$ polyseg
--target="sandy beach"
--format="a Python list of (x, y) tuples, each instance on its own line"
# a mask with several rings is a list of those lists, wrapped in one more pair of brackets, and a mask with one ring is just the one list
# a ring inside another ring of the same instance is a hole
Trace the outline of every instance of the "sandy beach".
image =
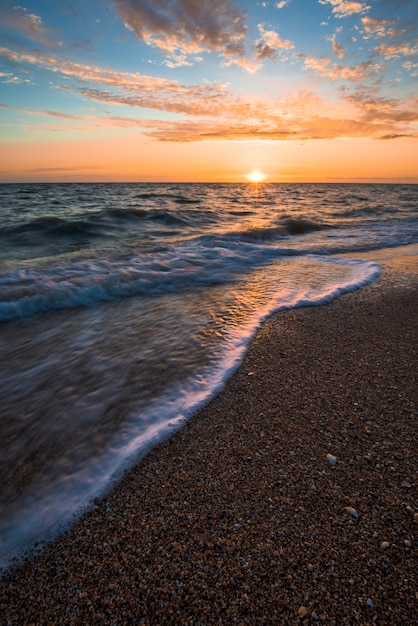
[(166, 443), (156, 448), (62, 538), (1, 580), (0, 624), (194, 624), (387, 624), (404, 626), (417, 624), (418, 604), (417, 398), (418, 256), (408, 249), (369, 255), (383, 265), (382, 276), (372, 285), (322, 306), (277, 313), (264, 324), (249, 347), (246, 359), (218, 395)]

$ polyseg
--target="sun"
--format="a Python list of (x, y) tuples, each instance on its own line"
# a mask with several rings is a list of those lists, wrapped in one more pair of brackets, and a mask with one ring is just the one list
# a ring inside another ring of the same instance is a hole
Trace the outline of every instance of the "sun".
[(265, 174), (261, 171), (259, 169), (255, 169), (246, 175), (246, 176), (248, 180), (252, 183), (256, 183), (256, 184), (261, 182), (266, 178), (266, 174)]

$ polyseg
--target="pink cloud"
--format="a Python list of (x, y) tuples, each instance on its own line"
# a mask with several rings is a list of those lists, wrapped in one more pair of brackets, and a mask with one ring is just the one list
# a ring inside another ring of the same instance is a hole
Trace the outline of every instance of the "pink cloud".
[(245, 16), (243, 12), (234, 7), (230, 0), (214, 0), (210, 2), (197, 2), (193, 0), (172, 0), (168, 2), (164, 0), (113, 0), (116, 8), (127, 28), (133, 31), (137, 37), (149, 45), (153, 45), (170, 54), (176, 53), (196, 53), (213, 50), (222, 51), (228, 48), (231, 42), (235, 43), (236, 53), (240, 55), (244, 54), (243, 42), (246, 33)]
[(336, 42), (336, 39), (334, 34), (330, 39), (332, 45), (332, 49), (335, 56), (339, 58), (343, 58), (345, 55), (343, 47), (340, 43)]
[(261, 66), (257, 63), (247, 59), (230, 59), (223, 64), (227, 67), (233, 65), (237, 66), (243, 69), (252, 74), (256, 73)]
[(413, 47), (410, 43), (404, 42), (403, 43), (393, 44), (382, 44), (374, 48), (374, 50), (386, 58), (392, 59), (396, 59), (405, 56), (412, 56), (418, 54), (418, 46)]
[[(401, 136), (418, 137), (414, 124), (418, 116), (418, 98), (387, 100), (374, 91), (360, 89), (356, 93), (342, 97), (352, 108), (343, 107), (343, 102), (331, 104), (309, 92), (288, 95), (269, 103), (265, 102), (232, 99), (226, 94), (208, 104), (203, 94), (201, 100), (195, 99), (188, 108), (185, 103), (178, 101), (176, 106), (168, 101), (152, 102), (153, 108), (173, 112), (182, 112), (188, 119), (169, 120), (144, 118), (132, 116), (77, 115), (45, 110), (20, 109), (27, 115), (80, 122), (76, 128), (80, 131), (96, 128), (121, 127), (134, 127), (151, 138), (160, 141), (190, 142), (209, 140), (284, 140), (332, 139), (342, 137), (396, 138)], [(86, 97), (109, 104), (113, 103), (136, 106), (139, 102), (119, 100), (114, 96), (98, 90), (90, 90)], [(75, 127), (42, 124), (35, 126), (28, 125), (27, 130), (31, 132), (67, 132)]]
[(277, 32), (270, 30), (266, 31), (263, 26), (259, 23), (258, 27), (261, 37), (256, 45), (257, 51), (256, 56), (256, 60), (263, 60), (267, 58), (275, 58), (278, 50), (289, 50), (294, 48), (293, 42), (281, 38)]
[(117, 72), (98, 67), (84, 65), (68, 61), (64, 61), (51, 55), (22, 53), (16, 52), (4, 47), (0, 47), (0, 54), (15, 63), (27, 63), (46, 68), (53, 72), (62, 74), (77, 79), (124, 88), (128, 90), (139, 89), (146, 93), (150, 91), (183, 89), (177, 82), (166, 79), (153, 77), (137, 73)]
[(359, 82), (367, 78), (383, 69), (382, 65), (375, 63), (371, 61), (363, 62), (355, 66), (343, 66), (339, 64), (334, 64), (329, 57), (318, 57), (306, 56), (304, 59), (304, 63), (305, 69), (310, 69), (317, 75), (334, 80), (346, 80), (352, 82)]
[(3, 26), (21, 33), (31, 40), (42, 44), (48, 47), (53, 47), (59, 45), (59, 43), (51, 39), (44, 28), (42, 22), (41, 17), (33, 13), (29, 13), (27, 9), (21, 6), (15, 6), (11, 7), (0, 5), (0, 20)]
[[(47, 127), (33, 124), (27, 127), (31, 131), (65, 132), (77, 126), (77, 130), (89, 130), (96, 127), (105, 128), (110, 126), (135, 127), (152, 138), (163, 141), (197, 141), (213, 139), (267, 139), (271, 140), (349, 137), (394, 137), (402, 135), (416, 136), (417, 101), (380, 100), (376, 94), (358, 90), (352, 97), (344, 96), (333, 103), (307, 92), (271, 98), (244, 97), (232, 93), (226, 85), (216, 84), (185, 85), (177, 81), (126, 72), (117, 72), (104, 68), (64, 61), (53, 55), (15, 52), (6, 48), (0, 48), (0, 54), (16, 64), (33, 64), (47, 70), (61, 79), (63, 90), (77, 90), (86, 100), (103, 104), (127, 107), (131, 110), (130, 116), (69, 114), (47, 110), (24, 110), (27, 115), (42, 115), (51, 120)], [(310, 57), (298, 55), (303, 61), (305, 68), (322, 77), (356, 83), (368, 79), (383, 67), (370, 61), (354, 66), (345, 66), (335, 63), (328, 57)], [(143, 113), (144, 109), (170, 115), (170, 119), (153, 120)], [(282, 41), (277, 34), (262, 30), (267, 42), (278, 45)], [(231, 64), (249, 63), (246, 59), (230, 58), (224, 62)], [(66, 125), (60, 125), (60, 119), (73, 120)], [(349, 87), (341, 87), (345, 95)], [(259, 66), (254, 62), (254, 71)]]
[(366, 5), (362, 2), (351, 1), (347, 0), (318, 0), (322, 4), (330, 4), (333, 6), (332, 13), (334, 13), (337, 18), (347, 17), (351, 15), (360, 14), (368, 11), (371, 7)]
[[(379, 19), (373, 18), (369, 16), (364, 16), (366, 17), (361, 18), (365, 34), (370, 36), (379, 37), (392, 36), (396, 36), (394, 30), (390, 28), (395, 23), (395, 19)], [(398, 30), (396, 34), (401, 34)]]
[(409, 61), (403, 64), (403, 66), (406, 71), (410, 72), (412, 77), (414, 77), (418, 76), (418, 63), (414, 63)]

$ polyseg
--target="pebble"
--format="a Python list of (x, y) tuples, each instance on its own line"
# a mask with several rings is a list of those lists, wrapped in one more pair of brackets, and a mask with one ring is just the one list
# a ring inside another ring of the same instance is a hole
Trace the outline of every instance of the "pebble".
[[(418, 520), (418, 509), (400, 483), (414, 476), (417, 444), (415, 415), (406, 406), (414, 366), (397, 347), (405, 335), (416, 336), (406, 324), (401, 324), (398, 338), (380, 364), (381, 346), (392, 345), (386, 336), (377, 336), (376, 356), (368, 355), (374, 344), (366, 340), (362, 371), (347, 377), (346, 364), (341, 360), (341, 376), (335, 368), (335, 350), (329, 350), (330, 360), (313, 372), (287, 359), (291, 372), (266, 369), (267, 380), (261, 385), (264, 374), (257, 364), (252, 365), (254, 387), (248, 396), (241, 389), (223, 392), (173, 440), (153, 451), (99, 507), (47, 551), (0, 582), (0, 624), (119, 624), (304, 624), (416, 624), (418, 586), (412, 551)], [(350, 425), (351, 408), (346, 406), (347, 386), (360, 380), (361, 374), (377, 401)], [(292, 311), (291, 321), (305, 313), (314, 320), (322, 313), (335, 319), (336, 351), (346, 347), (339, 332), (346, 326), (339, 315), (341, 299), (329, 307)], [(405, 459), (393, 466), (405, 472), (400, 480), (389, 471), (384, 483), (375, 463), (395, 464), (387, 438), (392, 432)], [(368, 455), (361, 427), (361, 418), (376, 419), (373, 454)], [(279, 386), (301, 368), (300, 383), (290, 397), (272, 390), (271, 379)], [(386, 356), (402, 378), (403, 399), (390, 386), (395, 374), (385, 379)], [(335, 418), (322, 421), (323, 436), (318, 438), (313, 420), (327, 408), (330, 401)], [(304, 392), (309, 382), (321, 381), (324, 370), (336, 381), (327, 383), (334, 395), (319, 388)], [(345, 453), (329, 471), (326, 448)], [(299, 342), (298, 326), (291, 327), (287, 343)], [(362, 520), (356, 521), (349, 512), (355, 504), (360, 507)], [(321, 336), (312, 357), (319, 355), (326, 344)], [(418, 323), (416, 308), (410, 298), (410, 317)], [(362, 290), (348, 296), (344, 307), (362, 294)], [(363, 459), (347, 466), (356, 453)], [(349, 330), (355, 306), (348, 311)], [(305, 350), (306, 336), (303, 332), (299, 340)], [(397, 428), (400, 408), (403, 428)], [(388, 550), (380, 549), (386, 535)], [(169, 479), (172, 487), (163, 490)], [(275, 325), (275, 336), (282, 337)], [(274, 352), (271, 368), (277, 360)]]
[(331, 466), (335, 466), (337, 463), (337, 458), (333, 455), (329, 453), (328, 453), (326, 457), (329, 462)]
[(385, 541), (381, 543), (380, 548), (385, 550), (389, 548), (390, 547), (390, 543), (386, 541)]
[(302, 605), (298, 610), (298, 616), (301, 617), (305, 617), (309, 614), (309, 610), (304, 606)]
[(412, 546), (412, 542), (409, 540), (404, 540), (404, 545), (409, 548)]
[(350, 506), (346, 507), (345, 507), (347, 512), (351, 515), (353, 519), (358, 519), (359, 516), (357, 511), (352, 507), (348, 507)]

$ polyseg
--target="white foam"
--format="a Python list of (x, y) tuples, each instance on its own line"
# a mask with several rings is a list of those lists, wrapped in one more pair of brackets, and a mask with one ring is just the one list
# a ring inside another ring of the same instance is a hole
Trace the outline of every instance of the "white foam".
[[(329, 301), (339, 295), (356, 289), (374, 280), (380, 274), (380, 267), (374, 263), (356, 260), (313, 257), (297, 261), (303, 276), (302, 269), (311, 267), (313, 286), (290, 284), (283, 287), (262, 306), (254, 310), (240, 326), (233, 324), (228, 327), (223, 341), (215, 347), (210, 363), (183, 380), (171, 385), (138, 412), (133, 409), (121, 428), (108, 443), (102, 454), (98, 456), (94, 454), (81, 464), (42, 478), (30, 486), (30, 490), (8, 511), (7, 522), (1, 529), (0, 564), (7, 565), (13, 557), (19, 556), (23, 550), (32, 548), (37, 541), (54, 537), (83, 512), (93, 498), (103, 493), (122, 472), (139, 459), (153, 446), (167, 436), (204, 403), (218, 391), (240, 362), (248, 343), (263, 320), (275, 311), (296, 307), (318, 305)], [(76, 399), (73, 408), (74, 416), (83, 415), (85, 428), (91, 423), (93, 428), (100, 427), (100, 414), (112, 396), (117, 397), (117, 387), (123, 391), (126, 376), (121, 372), (118, 379), (103, 378), (105, 387), (82, 398)], [(82, 335), (86, 341), (85, 350), (89, 350), (89, 333), (93, 332), (90, 326)], [(320, 280), (313, 281), (313, 267), (323, 274)], [(97, 321), (91, 326), (98, 326)]]

